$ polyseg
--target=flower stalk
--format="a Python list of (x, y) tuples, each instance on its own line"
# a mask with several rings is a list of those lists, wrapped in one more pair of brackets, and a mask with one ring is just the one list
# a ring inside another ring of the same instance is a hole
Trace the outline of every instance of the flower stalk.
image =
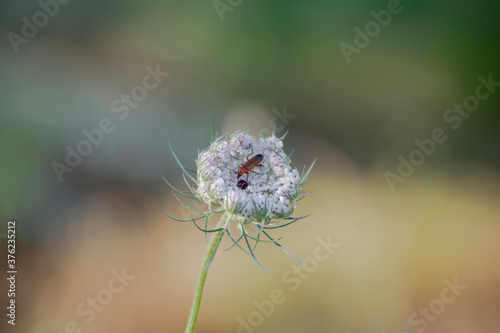
[(192, 306), (190, 312), (186, 328), (185, 333), (190, 333), (194, 332), (200, 306), (206, 278), (208, 271), (210, 265), (214, 257), (222, 239), (225, 229), (222, 227), (227, 223), (227, 219), (224, 214), (219, 221), (216, 227), (219, 230), (215, 232), (210, 239), (208, 243), (206, 252), (204, 256), (202, 265), (196, 288)]

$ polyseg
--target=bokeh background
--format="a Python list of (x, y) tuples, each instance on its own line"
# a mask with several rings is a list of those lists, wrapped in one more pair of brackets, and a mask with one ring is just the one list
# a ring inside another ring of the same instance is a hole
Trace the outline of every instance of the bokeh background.
[[(35, 34), (13, 48), (11, 32), (22, 37), (23, 17), (30, 21), (43, 9), (36, 0), (0, 1), (0, 209), (2, 258), (6, 258), (6, 221), (17, 219), (18, 305), (17, 326), (6, 325), (5, 313), (0, 324), (1, 332), (183, 332), (205, 244), (204, 236), (192, 224), (172, 222), (161, 210), (181, 218), (189, 216), (159, 177), (160, 172), (174, 184), (183, 187), (181, 173), (166, 145), (167, 137), (186, 166), (193, 167), (197, 152), (209, 144), (211, 118), (220, 133), (249, 127), (266, 129), (275, 124), (280, 135), (289, 130), (284, 149), (293, 152), (293, 165), (300, 169), (318, 158), (305, 190), (313, 192), (298, 204), (295, 214), (312, 216), (274, 234), (300, 259), (313, 256), (318, 237), (329, 237), (341, 246), (306, 277), (294, 292), (281, 277), (297, 264), (275, 246), (260, 246), (256, 255), (273, 273), (265, 272), (240, 250), (220, 251), (211, 265), (196, 332), (403, 332), (411, 314), (439, 299), (447, 281), (456, 279), (468, 288), (430, 322), (425, 332), (500, 333), (500, 160), (499, 149), (500, 91), (494, 91), (455, 131), (442, 120), (446, 110), (475, 92), (479, 75), (500, 82), (500, 6), (497, 2), (401, 1), (402, 10), (347, 62), (339, 44), (354, 44), (355, 27), (364, 28), (373, 18), (369, 11), (387, 10), (388, 1), (246, 1), (220, 2), (204, 1), (73, 1), (51, 8), (53, 14)], [(434, 128), (443, 128), (449, 137), (393, 192), (384, 177), (386, 170), (397, 174), (399, 154), (406, 158), (416, 149), (414, 140), (429, 138)], [(114, 127), (79, 165), (58, 179), (52, 163), (64, 163), (68, 146), (74, 149), (84, 138), (82, 131), (95, 129), (107, 117)], [(170, 74), (123, 118), (112, 109), (113, 101), (141, 84), (149, 66)], [(134, 278), (87, 322), (76, 310), (108, 287), (114, 272), (123, 270)], [(287, 300), (254, 328), (238, 328), (240, 317), (247, 320), (257, 309), (253, 301), (267, 300), (274, 289), (282, 290)], [(3, 309), (7, 305), (7, 286), (2, 278), (0, 297)]]

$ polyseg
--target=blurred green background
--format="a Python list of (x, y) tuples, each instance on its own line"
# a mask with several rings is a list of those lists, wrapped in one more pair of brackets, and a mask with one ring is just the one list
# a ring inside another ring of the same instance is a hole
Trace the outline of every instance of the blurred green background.
[[(180, 332), (184, 328), (205, 243), (202, 235), (193, 225), (176, 223), (163, 215), (162, 209), (181, 218), (188, 216), (159, 177), (159, 172), (176, 185), (182, 186), (181, 173), (164, 142), (167, 137), (186, 166), (193, 167), (197, 152), (209, 144), (211, 117), (220, 133), (248, 127), (270, 129), (275, 123), (279, 135), (289, 130), (284, 151), (294, 151), (292, 164), (300, 169), (317, 157), (317, 163), (304, 190), (313, 192), (297, 206), (297, 215), (313, 214), (310, 218), (277, 234), (292, 253), (302, 258), (313, 256), (317, 237), (329, 236), (342, 246), (305, 278), (297, 291), (291, 291), (281, 276), (296, 264), (276, 247), (263, 246), (256, 251), (261, 261), (275, 273), (266, 273), (239, 249), (218, 253), (210, 272), (196, 332), (244, 332), (237, 322), (257, 310), (253, 302), (265, 300), (274, 289), (285, 290), (286, 302), (250, 331), (260, 332), (402, 332), (410, 315), (440, 296), (445, 280), (459, 279), (468, 289), (429, 324), (425, 332), (500, 332), (500, 308), (500, 186), (499, 121), (500, 91), (493, 91), (455, 131), (442, 119), (447, 109), (475, 93), (479, 76), (500, 82), (500, 3), (493, 1), (459, 3), (452, 1), (401, 1), (399, 12), (347, 61), (340, 43), (355, 45), (356, 27), (363, 30), (391, 1), (194, 1), (70, 1), (65, 4), (49, 0), (31, 1), (0, 1), (0, 217), (3, 225), (10, 219), (18, 220), (18, 324), (14, 328), (1, 321), (1, 331), (61, 333), (69, 321), (77, 323), (82, 332)], [(406, 158), (417, 148), (414, 141), (429, 138), (434, 128), (443, 128), (448, 138), (404, 181), (391, 190), (384, 175), (388, 171), (397, 174), (400, 155)], [(136, 278), (88, 323), (75, 309), (89, 297), (95, 297), (122, 267)], [(65, 163), (68, 145), (73, 150), (86, 138), (82, 132), (97, 129), (104, 118), (114, 126), (78, 165), (58, 179), (53, 163)], [(115, 101), (142, 85), (149, 69), (170, 73), (134, 107), (118, 112)], [(36, 31), (25, 26), (39, 21)], [(6, 292), (0, 298), (7, 305)]]

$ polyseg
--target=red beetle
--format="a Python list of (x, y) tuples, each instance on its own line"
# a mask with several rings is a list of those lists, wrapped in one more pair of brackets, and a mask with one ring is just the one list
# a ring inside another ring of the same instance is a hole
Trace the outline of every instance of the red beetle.
[(238, 172), (238, 176), (236, 177), (240, 178), (245, 173), (248, 175), (251, 170), (253, 173), (252, 169), (257, 166), (260, 166), (263, 159), (263, 155), (261, 154), (257, 154), (250, 159), (244, 164), (243, 164)]

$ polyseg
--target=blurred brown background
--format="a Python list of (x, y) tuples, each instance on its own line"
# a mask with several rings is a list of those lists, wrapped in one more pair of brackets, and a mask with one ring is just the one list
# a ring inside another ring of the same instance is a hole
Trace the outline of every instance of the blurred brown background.
[[(183, 219), (191, 216), (177, 202), (158, 174), (184, 189), (181, 174), (164, 139), (168, 138), (184, 165), (194, 168), (197, 152), (209, 145), (211, 117), (219, 134), (251, 126), (267, 130), (275, 125), (279, 135), (289, 130), (284, 151), (294, 151), (292, 164), (300, 170), (317, 156), (317, 163), (304, 190), (313, 192), (297, 205), (296, 215), (313, 214), (309, 218), (274, 233), (292, 253), (301, 258), (314, 257), (318, 236), (341, 245), (308, 273), (273, 245), (258, 247), (257, 256), (273, 273), (266, 273), (238, 248), (218, 253), (210, 269), (196, 332), (401, 332), (409, 325), (411, 332), (500, 333), (500, 185), (499, 124), (500, 87), (480, 88), (489, 94), (472, 113), (446, 122), (446, 111), (475, 93), (481, 77), (499, 82), (500, 5), (493, 1), (470, 3), (419, 1), (340, 1), (214, 1), (193, 2), (173, 1), (0, 1), (0, 218), (0, 254), (6, 258), (6, 223), (11, 218), (17, 220), (17, 326), (7, 325), (5, 315), (0, 323), (1, 332), (183, 332), (205, 246), (204, 236), (191, 224), (171, 221), (162, 210)], [(402, 182), (397, 182), (392, 191), (386, 179), (386, 171), (398, 175), (399, 156), (407, 160), (418, 147), (414, 141), (428, 139), (435, 128), (442, 128), (447, 138)], [(268, 304), (272, 290), (281, 290), (285, 299), (267, 315), (254, 304)], [(456, 280), (467, 288), (449, 302), (448, 284)], [(68, 166), (67, 152), (80, 149), (87, 155), (72, 160), (76, 166)], [(5, 310), (8, 286), (2, 278), (0, 300)], [(86, 145), (86, 132), (98, 144)], [(357, 50), (346, 56), (345, 45)], [(418, 311), (430, 307), (428, 318)], [(5, 275), (6, 259), (0, 264)]]

